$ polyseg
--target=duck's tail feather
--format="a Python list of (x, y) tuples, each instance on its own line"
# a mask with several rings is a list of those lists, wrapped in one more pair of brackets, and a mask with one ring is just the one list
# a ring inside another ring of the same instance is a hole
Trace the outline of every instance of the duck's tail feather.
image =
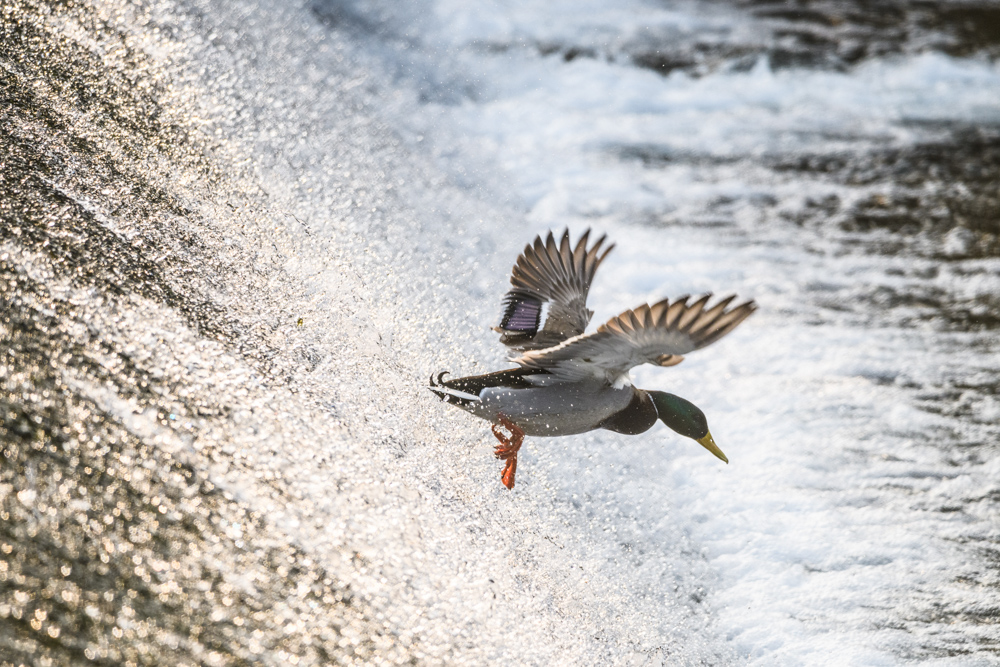
[(478, 396), (460, 390), (449, 386), (443, 381), (443, 377), (449, 372), (445, 371), (438, 374), (436, 378), (433, 374), (430, 379), (429, 390), (446, 402), (466, 407), (481, 400)]

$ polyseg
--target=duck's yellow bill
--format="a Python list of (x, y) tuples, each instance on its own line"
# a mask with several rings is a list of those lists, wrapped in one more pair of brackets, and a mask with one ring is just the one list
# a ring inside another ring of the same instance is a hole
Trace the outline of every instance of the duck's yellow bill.
[(710, 432), (708, 432), (703, 438), (697, 439), (697, 442), (722, 461), (728, 464), (728, 458), (716, 444)]

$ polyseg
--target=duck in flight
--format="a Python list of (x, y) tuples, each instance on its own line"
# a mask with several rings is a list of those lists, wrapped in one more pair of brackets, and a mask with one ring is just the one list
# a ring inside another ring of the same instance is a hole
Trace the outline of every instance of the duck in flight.
[(614, 246), (602, 236), (588, 248), (590, 229), (572, 246), (567, 228), (558, 242), (551, 232), (526, 246), (513, 267), (510, 290), (504, 295), (501, 322), (495, 329), (517, 367), (481, 375), (445, 380), (446, 371), (431, 378), (429, 389), (445, 401), (491, 423), (498, 442), (494, 456), (506, 462), (500, 479), (509, 490), (514, 487), (518, 452), (525, 436), (565, 436), (601, 429), (632, 435), (645, 432), (660, 420), (677, 433), (696, 441), (724, 462), (729, 462), (710, 434), (704, 413), (692, 403), (676, 395), (632, 386), (629, 369), (644, 363), (667, 367), (681, 363), (685, 354), (710, 345), (734, 329), (757, 308), (752, 300), (730, 307), (735, 295), (711, 303), (711, 295), (663, 300), (626, 311), (602, 324), (593, 333), (584, 333), (593, 313), (585, 304), (595, 272)]

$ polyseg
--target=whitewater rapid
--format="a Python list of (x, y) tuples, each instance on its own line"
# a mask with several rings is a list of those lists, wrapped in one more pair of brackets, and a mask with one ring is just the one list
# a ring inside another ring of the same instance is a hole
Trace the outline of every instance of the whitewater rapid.
[[(897, 151), (920, 165), (922, 150), (953, 128), (996, 125), (1000, 72), (989, 60), (954, 58), (932, 50), (871, 59), (849, 70), (772, 68), (766, 52), (749, 66), (723, 67), (702, 77), (674, 71), (668, 77), (635, 66), (634, 45), (650, 35), (720, 31), (735, 40), (752, 28), (749, 17), (692, 6), (637, 3), (625, 8), (595, 1), (585, 7), (432, 3), (404, 38), (399, 16), (381, 14), (373, 60), (397, 66), (413, 100), (398, 120), (460, 182), (480, 168), (479, 182), (523, 210), (531, 230), (595, 227), (619, 241), (591, 292), (596, 323), (629, 306), (671, 295), (729, 291), (758, 299), (762, 311), (730, 338), (669, 371), (636, 369), (637, 385), (677, 390), (703, 407), (732, 464), (724, 470), (660, 432), (628, 439), (599, 434), (569, 442), (536, 442), (523, 466), (559, 482), (550, 502), (613, 507), (616, 515), (595, 535), (599, 523), (574, 527), (603, 548), (608, 575), (626, 595), (604, 599), (630, 637), (643, 636), (645, 648), (674, 633), (669, 624), (633, 624), (692, 604), (691, 618), (705, 612), (709, 626), (679, 630), (684, 662), (703, 660), (691, 647), (705, 640), (720, 659), (760, 664), (893, 664), (917, 658), (943, 664), (991, 664), (995, 654), (995, 576), (991, 573), (995, 520), (997, 398), (987, 378), (996, 371), (996, 347), (990, 331), (947, 323), (995, 312), (1000, 264), (969, 252), (972, 234), (958, 226), (942, 238), (900, 229), (901, 242), (876, 230), (865, 238), (843, 216), (893, 197), (894, 180), (911, 178), (905, 162), (892, 174), (837, 181), (816, 170), (780, 168), (799, 159), (844, 163), (844, 156)], [(813, 222), (803, 212), (833, 199), (830, 221)], [(686, 578), (686, 595), (670, 589)], [(941, 206), (917, 214), (940, 217)]]

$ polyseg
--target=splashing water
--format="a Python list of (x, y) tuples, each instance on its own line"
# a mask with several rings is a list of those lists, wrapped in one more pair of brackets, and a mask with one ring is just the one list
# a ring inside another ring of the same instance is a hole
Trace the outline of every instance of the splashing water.
[[(21, 0), (3, 8), (0, 230), (3, 467), (0, 471), (0, 658), (25, 663), (191, 664), (808, 664), (997, 664), (997, 523), (996, 257), (997, 73), (988, 35), (968, 33), (951, 9), (897, 9), (910, 37), (876, 27), (878, 16), (826, 5), (791, 15), (769, 6), (629, 3), (312, 3), (107, 3), (54, 7)], [(515, 254), (537, 232), (566, 226), (604, 231), (617, 243), (590, 292), (596, 323), (644, 301), (703, 290), (755, 298), (762, 309), (730, 337), (671, 369), (636, 369), (636, 385), (675, 391), (701, 406), (731, 463), (727, 467), (661, 427), (635, 438), (608, 433), (526, 441), (515, 492), (503, 489), (485, 425), (436, 401), (421, 385), (431, 372), (476, 373), (506, 367), (490, 327)]]

